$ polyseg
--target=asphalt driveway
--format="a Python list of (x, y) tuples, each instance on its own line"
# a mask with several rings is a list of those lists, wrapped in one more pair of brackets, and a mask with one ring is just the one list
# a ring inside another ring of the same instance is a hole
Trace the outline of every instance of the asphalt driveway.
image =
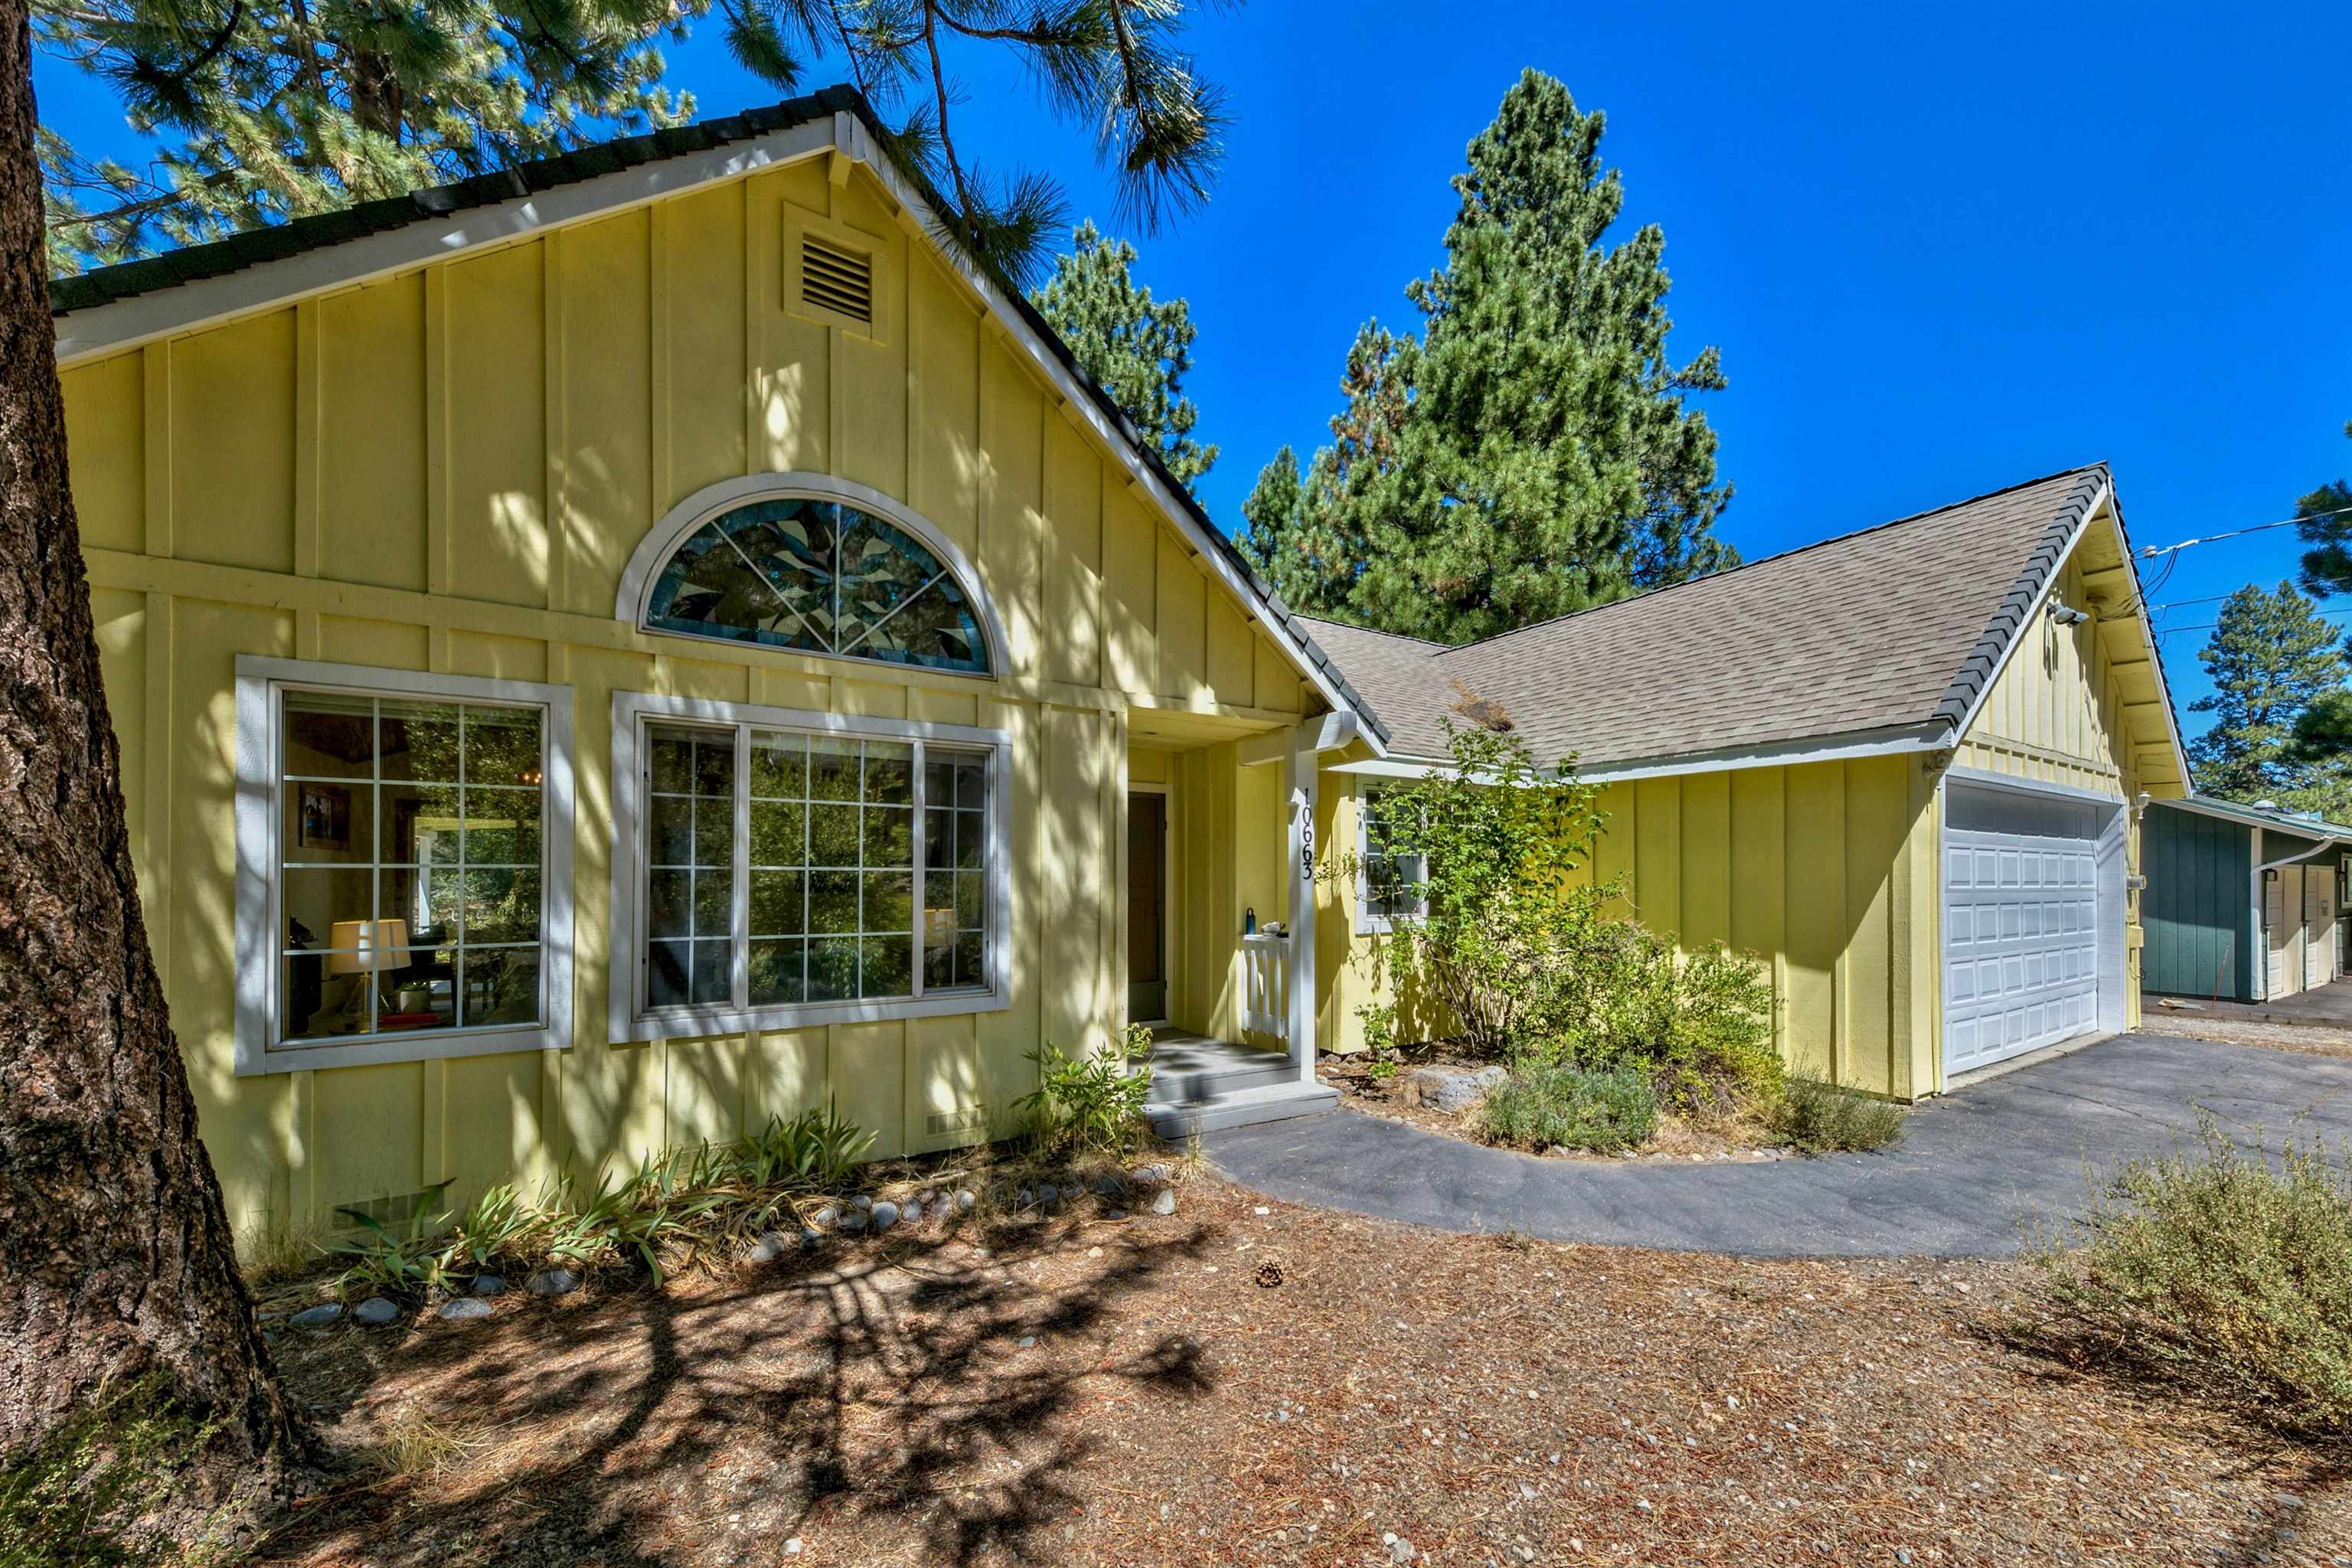
[(1892, 1152), (1754, 1163), (1602, 1163), (1542, 1159), (1491, 1149), (1346, 1110), (1204, 1135), (1202, 1153), (1233, 1179), (1285, 1200), (1460, 1231), (1517, 1230), (1544, 1238), (1769, 1257), (2001, 1257), (2018, 1252), (2031, 1226), (2080, 1210), (2095, 1179), (2122, 1161), (2194, 1144), (2198, 1106), (2210, 1109), (2233, 1138), (2247, 1143), (2321, 1133), (2332, 1144), (2352, 1138), (2352, 1061), (2173, 1037), (2129, 1035), (1998, 1078), (1920, 1107), (1904, 1144)]

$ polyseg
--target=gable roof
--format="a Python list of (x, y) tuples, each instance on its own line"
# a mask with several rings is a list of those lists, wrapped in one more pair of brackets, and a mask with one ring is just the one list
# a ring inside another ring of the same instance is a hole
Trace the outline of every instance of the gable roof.
[(1924, 749), (1957, 739), (2086, 522), (2111, 497), (2111, 478), (2102, 463), (2072, 469), (1713, 574), (1453, 648), (1318, 621), (1312, 626), (1387, 725), (1393, 752), (1433, 760), (1447, 754), (1442, 726), (1465, 692), (1502, 705), (1541, 761), (1574, 753), (1585, 772), (1723, 754), (1811, 745)]
[(601, 143), (479, 176), (49, 281), (60, 361), (86, 357), (367, 279), (829, 149), (869, 167), (1050, 378), (1077, 396), (1095, 432), (1126, 460), (1133, 479), (1336, 710), (1353, 712), (1379, 743), (1388, 741), (1385, 727), (1296, 616), (1164, 465), (1159, 453), (1016, 286), (963, 245), (940, 216), (954, 209), (920, 173), (887, 155), (887, 135), (866, 98), (856, 89), (839, 84), (769, 107)]

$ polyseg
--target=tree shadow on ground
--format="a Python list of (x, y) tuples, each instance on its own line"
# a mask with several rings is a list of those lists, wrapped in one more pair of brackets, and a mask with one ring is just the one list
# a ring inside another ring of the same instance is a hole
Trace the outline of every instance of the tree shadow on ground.
[(1171, 1267), (1199, 1258), (1213, 1234), (1202, 1226), (1173, 1239), (1015, 1220), (981, 1229), (864, 1245), (835, 1242), (797, 1260), (658, 1290), (640, 1285), (578, 1304), (522, 1303), (472, 1331), (436, 1322), (402, 1340), (353, 1341), (338, 1368), (356, 1377), (325, 1393), (366, 1408), (339, 1428), (350, 1443), (427, 1418), (439, 1428), (488, 1439), (445, 1471), (370, 1485), (363, 1474), (296, 1510), (264, 1552), (269, 1562), (532, 1563), (635, 1565), (774, 1562), (786, 1538), (820, 1530), (890, 1542), (926, 1563), (1035, 1556), (1081, 1505), (1063, 1476), (1100, 1451), (1109, 1424), (1091, 1419), (1105, 1404), (1131, 1397), (1195, 1400), (1213, 1387), (1199, 1345), (1174, 1332), (1127, 1341), (1108, 1321), (1116, 1305), (1149, 1291)]

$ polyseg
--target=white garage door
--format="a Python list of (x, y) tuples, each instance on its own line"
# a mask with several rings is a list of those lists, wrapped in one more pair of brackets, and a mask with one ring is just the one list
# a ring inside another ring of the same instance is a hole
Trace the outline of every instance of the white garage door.
[(2075, 799), (1955, 785), (1947, 788), (1944, 843), (1945, 1071), (1953, 1075), (2065, 1039), (2098, 1026), (2100, 980), (2100, 830), (2113, 810)]

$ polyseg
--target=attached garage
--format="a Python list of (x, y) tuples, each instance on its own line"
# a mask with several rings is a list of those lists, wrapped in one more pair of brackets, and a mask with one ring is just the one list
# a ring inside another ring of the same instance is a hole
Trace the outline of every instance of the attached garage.
[(2122, 803), (2006, 785), (1954, 781), (1947, 784), (1942, 847), (1946, 1071), (1957, 1075), (2086, 1033), (2124, 1028), (2124, 807)]
[(2331, 983), (2345, 973), (2344, 877), (2352, 828), (2283, 810), (2199, 796), (2153, 804), (2145, 825), (2143, 919), (2148, 939), (2143, 960), (2144, 987), (2151, 994), (2253, 1002), (2281, 998)]

